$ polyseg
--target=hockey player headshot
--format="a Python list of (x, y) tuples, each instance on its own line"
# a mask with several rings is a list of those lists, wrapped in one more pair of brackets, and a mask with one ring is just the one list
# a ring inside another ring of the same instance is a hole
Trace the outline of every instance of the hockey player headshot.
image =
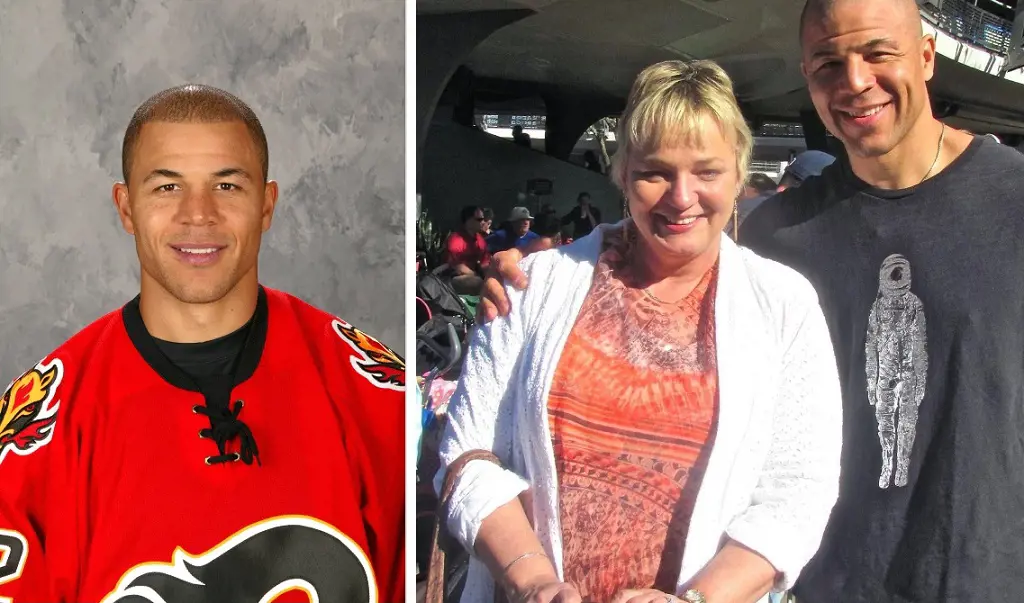
[(0, 601), (95, 602), (323, 602), (386, 603), (402, 600), (404, 591), (404, 361), (359, 328), (287, 294), (260, 285), (257, 259), (263, 234), (271, 227), (279, 186), (268, 178), (268, 139), (251, 108), (230, 93), (203, 85), (184, 85), (157, 93), (138, 108), (127, 127), (122, 146), (123, 181), (113, 186), (113, 204), (125, 232), (134, 237), (140, 269), (140, 295), (80, 331), (11, 384), (0, 401)]

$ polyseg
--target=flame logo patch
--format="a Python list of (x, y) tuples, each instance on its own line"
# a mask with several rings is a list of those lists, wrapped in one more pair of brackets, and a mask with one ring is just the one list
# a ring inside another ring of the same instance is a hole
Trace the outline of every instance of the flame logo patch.
[(246, 527), (203, 554), (191, 555), (179, 546), (173, 551), (170, 562), (144, 562), (129, 570), (101, 603), (273, 603), (302, 601), (306, 603), (378, 603), (377, 583), (369, 560), (357, 543), (331, 525), (311, 517), (299, 516), (282, 516), (261, 521)]
[(9, 452), (23, 456), (27, 455), (50, 442), (52, 438), (60, 402), (53, 402), (64, 372), (60, 359), (54, 359), (50, 364), (41, 363), (11, 383), (0, 401), (0, 464)]
[(383, 344), (351, 325), (336, 318), (332, 323), (334, 331), (357, 353), (351, 357), (351, 363), (354, 369), (377, 387), (398, 391), (405, 391), (405, 364), (403, 359)]

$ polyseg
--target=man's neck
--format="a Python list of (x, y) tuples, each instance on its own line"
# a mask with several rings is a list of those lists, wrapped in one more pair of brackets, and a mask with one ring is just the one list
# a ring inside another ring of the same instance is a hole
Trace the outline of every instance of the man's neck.
[[(849, 158), (851, 167), (858, 178), (875, 187), (888, 190), (901, 190), (918, 185), (925, 179), (936, 175), (963, 151), (970, 142), (972, 136), (946, 127), (943, 135), (943, 123), (926, 113), (897, 146), (883, 156), (863, 157), (850, 153)], [(942, 149), (938, 147), (942, 138)]]
[(209, 341), (230, 334), (245, 325), (254, 315), (258, 297), (258, 280), (246, 278), (224, 297), (214, 302), (203, 304), (186, 303), (177, 299), (157, 284), (144, 277), (140, 300), (140, 311), (147, 330), (153, 338), (176, 343), (195, 343)]

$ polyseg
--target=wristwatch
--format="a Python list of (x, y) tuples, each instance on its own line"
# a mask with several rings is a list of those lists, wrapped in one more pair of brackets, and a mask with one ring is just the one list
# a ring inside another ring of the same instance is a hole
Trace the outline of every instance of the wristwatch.
[(686, 603), (708, 603), (705, 597), (700, 591), (693, 589), (689, 589), (683, 593), (680, 597), (681, 600)]

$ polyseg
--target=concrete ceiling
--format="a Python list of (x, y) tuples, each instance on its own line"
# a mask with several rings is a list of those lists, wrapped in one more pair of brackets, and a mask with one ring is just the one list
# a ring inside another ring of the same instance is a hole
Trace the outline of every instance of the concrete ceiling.
[[(775, 94), (802, 87), (798, 64), (787, 64), (787, 58), (796, 59), (798, 45), (793, 29), (785, 24), (798, 20), (801, 0), (717, 0), (564, 0), (549, 2), (518, 2), (539, 12), (496, 32), (474, 51), (467, 64), (479, 76), (531, 81), (575, 88), (624, 98), (636, 73), (646, 65), (670, 58), (714, 58), (735, 74), (738, 94), (744, 99)], [(434, 7), (454, 0), (433, 0)]]
[[(797, 27), (803, 0), (417, 0), (417, 10), (420, 14), (528, 8), (537, 12), (494, 33), (473, 51), (466, 64), (478, 77), (555, 86), (598, 97), (624, 99), (635, 75), (645, 66), (664, 59), (710, 58), (719, 62), (733, 77), (738, 98), (761, 114), (795, 117), (801, 109), (812, 109), (800, 72)], [(1008, 114), (1011, 122), (1003, 131), (1024, 131), (1024, 96), (1019, 85), (962, 66), (942, 57), (933, 89), (944, 98), (978, 104), (982, 113), (996, 106), (1003, 122)], [(964, 85), (963, 70), (972, 71), (972, 91), (959, 91)]]
[(492, 10), (527, 9), (539, 10), (551, 4), (556, 3), (560, 0), (416, 0), (417, 14), (438, 14)]

